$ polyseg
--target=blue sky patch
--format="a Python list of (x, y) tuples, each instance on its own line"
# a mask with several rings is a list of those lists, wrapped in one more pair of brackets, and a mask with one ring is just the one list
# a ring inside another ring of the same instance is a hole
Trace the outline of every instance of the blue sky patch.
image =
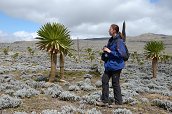
[(0, 13), (0, 30), (6, 32), (12, 32), (10, 33), (14, 32), (19, 31), (36, 32), (38, 30), (41, 25), (38, 24), (27, 20), (17, 18), (11, 17), (1, 12)]
[(156, 3), (160, 1), (158, 0), (149, 0), (151, 4), (152, 3)]

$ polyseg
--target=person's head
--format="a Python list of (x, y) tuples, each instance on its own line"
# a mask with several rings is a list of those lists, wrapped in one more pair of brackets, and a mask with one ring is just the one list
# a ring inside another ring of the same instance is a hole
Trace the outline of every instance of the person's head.
[(114, 24), (112, 24), (109, 29), (109, 34), (110, 36), (114, 36), (115, 34), (119, 32), (119, 28), (118, 25)]

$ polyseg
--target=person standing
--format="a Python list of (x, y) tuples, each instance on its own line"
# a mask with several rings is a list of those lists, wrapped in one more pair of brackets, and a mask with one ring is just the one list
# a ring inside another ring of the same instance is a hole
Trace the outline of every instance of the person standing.
[(112, 79), (112, 85), (113, 89), (114, 97), (115, 104), (120, 105), (122, 105), (122, 97), (120, 84), (119, 79), (120, 81), (120, 76), (121, 72), (125, 65), (125, 63), (122, 56), (125, 51), (126, 51), (124, 45), (123, 39), (122, 39), (120, 31), (119, 33), (119, 29), (118, 25), (114, 24), (112, 24), (109, 29), (109, 34), (111, 37), (108, 42), (107, 46), (103, 47), (104, 56), (107, 58), (105, 62), (104, 60), (104, 66), (105, 70), (103, 75), (102, 78), (102, 94), (101, 98), (102, 102), (99, 102), (98, 105), (103, 104), (101, 105), (109, 104), (109, 81), (111, 77)]

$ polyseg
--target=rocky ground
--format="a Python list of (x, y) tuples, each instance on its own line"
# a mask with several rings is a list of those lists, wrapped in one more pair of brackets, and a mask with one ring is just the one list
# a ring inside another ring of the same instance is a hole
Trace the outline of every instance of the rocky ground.
[[(36, 47), (35, 42), (17, 42), (9, 44), (10, 43), (1, 43), (0, 46), (0, 114), (47, 114), (168, 114), (172, 113), (172, 60), (170, 60), (165, 63), (162, 62), (158, 64), (158, 70), (156, 79), (152, 79), (151, 66), (151, 61), (145, 60), (143, 54), (141, 54), (142, 50), (133, 48), (134, 41), (129, 40), (128, 44), (129, 46), (129, 50), (136, 51), (140, 52), (139, 57), (142, 62), (130, 58), (126, 65), (125, 69), (122, 71), (121, 80), (121, 84), (123, 99), (123, 106), (114, 105), (113, 108), (105, 107), (100, 107), (95, 105), (97, 101), (100, 101), (101, 91), (101, 76), (103, 72), (103, 64), (100, 60), (99, 51), (100, 53), (102, 46), (106, 45), (107, 39), (99, 41), (95, 40), (80, 40), (80, 62), (73, 58), (67, 56), (65, 59), (65, 82), (60, 82), (50, 83), (46, 82), (46, 78), (48, 77), (50, 69), (50, 59), (48, 54), (43, 51), (39, 51)], [(92, 48), (95, 54), (95, 58), (92, 62), (87, 58), (87, 54), (84, 50), (90, 47)], [(30, 55), (26, 47), (31, 47), (34, 51), (34, 55)], [(9, 46), (9, 51), (8, 55), (4, 55), (3, 49)], [(110, 97), (113, 98), (113, 95), (110, 81)], [(76, 49), (76, 40), (73, 47)], [(18, 53), (17, 57), (13, 56)], [(59, 69), (59, 64), (56, 68)], [(167, 45), (171, 48), (171, 45)]]

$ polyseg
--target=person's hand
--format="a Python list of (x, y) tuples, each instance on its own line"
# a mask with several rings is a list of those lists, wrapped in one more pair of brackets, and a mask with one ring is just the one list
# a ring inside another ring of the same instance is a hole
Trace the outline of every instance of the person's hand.
[(104, 46), (103, 51), (105, 51), (109, 53), (112, 51), (110, 50), (106, 47), (105, 48)]

